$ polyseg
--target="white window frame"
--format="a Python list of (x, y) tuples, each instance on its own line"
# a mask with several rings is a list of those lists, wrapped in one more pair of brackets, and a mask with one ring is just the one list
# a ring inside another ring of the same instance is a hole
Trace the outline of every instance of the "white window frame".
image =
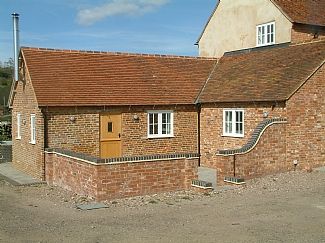
[(22, 113), (18, 112), (16, 117), (17, 121), (17, 134), (16, 139), (19, 140), (21, 139), (21, 114)]
[[(263, 46), (271, 45), (275, 44), (276, 32), (276, 28), (274, 20), (273, 22), (271, 22), (259, 25), (256, 26), (256, 44), (258, 47)], [(261, 43), (259, 43), (260, 38), (259, 31), (261, 29), (263, 31)], [(273, 26), (273, 32), (268, 32), (268, 28), (269, 27)], [(272, 37), (270, 36), (273, 35), (273, 41), (268, 41), (268, 36)]]
[(36, 144), (36, 118), (35, 114), (31, 114), (30, 117), (30, 122), (31, 134), (30, 143), (32, 144)]
[[(245, 117), (244, 119), (245, 114), (244, 109), (224, 109), (223, 112), (223, 136), (234, 137), (244, 137), (245, 131), (244, 132), (245, 122), (244, 124)], [(242, 121), (240, 121), (241, 124), (242, 122), (242, 133), (237, 133), (236, 130), (236, 125), (238, 122), (237, 120), (236, 122), (236, 112), (242, 112)], [(227, 121), (226, 120), (226, 112), (231, 112), (232, 120), (230, 121), (231, 127), (231, 132), (227, 131), (226, 126)]]
[[(147, 137), (150, 138), (165, 138), (174, 137), (174, 130), (173, 128), (174, 124), (174, 120), (173, 111), (167, 110), (161, 110), (157, 111), (147, 111)], [(157, 114), (158, 116), (158, 122), (157, 120), (158, 128), (158, 134), (150, 134), (150, 115), (153, 114)], [(170, 127), (170, 133), (168, 134), (163, 134), (163, 129), (162, 118), (163, 114), (170, 114), (170, 123), (169, 121)]]

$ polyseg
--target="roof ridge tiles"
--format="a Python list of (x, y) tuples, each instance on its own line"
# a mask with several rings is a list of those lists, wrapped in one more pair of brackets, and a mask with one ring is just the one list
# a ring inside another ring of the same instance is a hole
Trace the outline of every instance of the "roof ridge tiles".
[(23, 46), (21, 47), (23, 50), (27, 50), (48, 51), (56, 52), (71, 53), (92, 54), (104, 54), (118, 56), (131, 56), (152, 57), (170, 58), (189, 59), (193, 59), (212, 60), (217, 60), (217, 58), (209, 57), (203, 57), (191, 56), (179, 55), (159, 54), (138, 53), (122, 52), (101, 51), (83, 50), (63, 49), (50, 48), (38, 47), (32, 47)]
[(223, 56), (224, 57), (238, 56), (242, 55), (246, 55), (250, 53), (264, 52), (265, 51), (276, 50), (286, 48), (290, 48), (305, 45), (309, 45), (325, 42), (325, 39), (315, 39), (317, 40), (313, 40), (295, 43), (288, 42), (270, 45), (266, 46), (256, 47), (249, 48), (226, 52), (225, 53)]

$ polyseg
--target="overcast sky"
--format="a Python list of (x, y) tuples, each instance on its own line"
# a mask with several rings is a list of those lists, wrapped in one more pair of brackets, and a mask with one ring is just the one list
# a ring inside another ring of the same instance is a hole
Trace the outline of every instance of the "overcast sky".
[(20, 13), (20, 38), (22, 46), (42, 47), (66, 49), (112, 51), (185, 55), (195, 56), (199, 52), (194, 44), (199, 36), (204, 26), (216, 4), (217, 0), (1, 0), (0, 7), (0, 61), (5, 61), (12, 56), (12, 12)]

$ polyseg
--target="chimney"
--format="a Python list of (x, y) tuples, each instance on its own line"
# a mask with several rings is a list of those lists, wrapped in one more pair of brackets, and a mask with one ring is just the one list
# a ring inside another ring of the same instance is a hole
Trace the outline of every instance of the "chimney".
[(13, 20), (13, 29), (14, 53), (14, 80), (17, 81), (19, 80), (19, 42), (19, 15), (18, 13), (14, 13), (12, 14)]

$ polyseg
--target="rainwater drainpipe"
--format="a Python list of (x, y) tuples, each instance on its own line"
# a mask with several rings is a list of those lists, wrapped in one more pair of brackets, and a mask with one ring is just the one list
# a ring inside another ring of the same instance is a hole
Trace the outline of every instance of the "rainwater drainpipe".
[(41, 111), (43, 115), (43, 144), (44, 142), (43, 147), (43, 180), (46, 181), (46, 154), (45, 152), (48, 147), (48, 123), (47, 114), (45, 110), (43, 108)]
[(233, 174), (235, 178), (236, 176), (236, 154), (234, 154), (233, 157)]
[(197, 142), (199, 159), (198, 160), (198, 164), (199, 168), (201, 165), (201, 145), (200, 147), (201, 141), (201, 130), (200, 132), (201, 124), (201, 104), (199, 103), (196, 104), (198, 120), (197, 123), (198, 128), (197, 129), (197, 134), (198, 134), (197, 136), (198, 140)]
[(13, 31), (14, 57), (14, 79), (16, 82), (19, 81), (19, 15), (18, 13), (14, 13), (12, 14), (13, 20)]

